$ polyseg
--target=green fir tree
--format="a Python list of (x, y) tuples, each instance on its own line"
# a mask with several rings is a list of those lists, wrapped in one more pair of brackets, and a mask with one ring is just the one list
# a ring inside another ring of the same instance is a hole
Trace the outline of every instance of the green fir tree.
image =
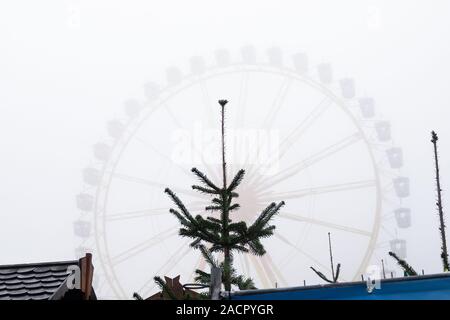
[(332, 249), (331, 242), (331, 236), (330, 232), (328, 232), (329, 252), (330, 257), (331, 273), (332, 278), (328, 279), (323, 273), (317, 270), (313, 267), (311, 266), (310, 268), (323, 280), (329, 283), (337, 283), (340, 273), (341, 264), (339, 262), (336, 267), (336, 271), (335, 272), (334, 266)]
[(443, 267), (444, 272), (449, 271), (449, 266), (447, 246), (446, 240), (445, 225), (441, 194), (442, 188), (441, 190), (440, 175), (438, 157), (437, 145), (438, 137), (435, 131), (432, 131), (432, 137), (431, 141), (433, 144), (434, 150), (435, 170), (436, 180), (437, 200), (436, 205), (438, 210), (439, 220), (440, 225), (439, 229), (441, 237), (441, 256)]
[[(193, 189), (212, 197), (211, 204), (204, 209), (209, 213), (219, 213), (218, 219), (211, 214), (204, 217), (200, 215), (193, 216), (174, 192), (168, 188), (164, 189), (178, 209), (169, 209), (171, 213), (177, 218), (181, 225), (179, 232), (180, 236), (190, 238), (194, 241), (190, 244), (193, 248), (206, 248), (210, 254), (217, 253), (223, 254), (223, 260), (221, 264), (225, 290), (230, 291), (232, 285), (254, 287), (252, 280), (235, 275), (233, 265), (233, 254), (236, 252), (251, 253), (261, 257), (266, 252), (261, 240), (272, 236), (275, 228), (270, 222), (284, 204), (284, 202), (277, 203), (273, 202), (265, 208), (251, 225), (243, 221), (234, 222), (231, 218), (230, 214), (237, 211), (240, 207), (238, 203), (233, 203), (238, 196), (237, 189), (244, 177), (245, 171), (242, 169), (238, 171), (229, 184), (227, 180), (227, 172), (225, 138), (225, 107), (228, 100), (218, 100), (221, 108), (222, 176), (221, 185), (215, 184), (202, 172), (196, 168), (191, 169), (202, 185), (192, 185)], [(197, 272), (197, 278), (199, 282), (208, 282), (208, 273)]]

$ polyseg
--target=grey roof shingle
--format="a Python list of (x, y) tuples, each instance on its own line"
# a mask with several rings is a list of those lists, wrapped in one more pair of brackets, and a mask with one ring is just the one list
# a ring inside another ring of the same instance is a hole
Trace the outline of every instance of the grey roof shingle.
[(68, 267), (72, 265), (78, 266), (79, 262), (77, 260), (73, 261), (54, 262), (30, 264), (21, 264), (0, 266), (0, 300), (20, 299), (27, 300), (44, 300), (48, 299), (54, 294), (67, 278), (69, 274), (67, 271)]

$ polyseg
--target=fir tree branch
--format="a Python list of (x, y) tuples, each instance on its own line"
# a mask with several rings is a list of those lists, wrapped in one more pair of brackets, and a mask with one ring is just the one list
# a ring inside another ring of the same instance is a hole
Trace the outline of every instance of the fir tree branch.
[(275, 203), (271, 203), (260, 215), (255, 221), (248, 229), (248, 235), (249, 239), (253, 239), (266, 227), (268, 223), (273, 217), (275, 215), (279, 212), (280, 208), (285, 204), (282, 200), (277, 206)]
[(224, 251), (224, 247), (223, 243), (219, 242), (218, 242), (214, 244), (210, 247), (209, 251), (210, 250), (212, 252), (219, 252), (223, 253)]
[(192, 243), (191, 241), (190, 246), (191, 247), (195, 248), (198, 247), (202, 240), (201, 238), (199, 238), (195, 239)]
[(238, 287), (240, 291), (241, 290), (247, 290), (256, 289), (256, 287), (253, 281), (253, 279), (249, 278), (245, 278), (244, 276), (240, 275), (238, 276), (233, 276), (231, 280), (232, 284)]
[(266, 224), (273, 218), (285, 204), (285, 203), (286, 202), (282, 201), (277, 205), (268, 213), (266, 215), (263, 219), (263, 222)]
[(223, 206), (223, 202), (221, 200), (217, 198), (213, 198), (211, 201), (211, 202), (220, 206)]
[(196, 275), (194, 279), (194, 281), (195, 281), (202, 284), (209, 285), (211, 281), (210, 274), (199, 269), (196, 269), (195, 271)]
[(154, 279), (155, 283), (159, 286), (162, 291), (163, 294), (166, 293), (168, 297), (172, 300), (178, 300), (178, 299), (172, 290), (162, 278), (158, 276), (155, 276)]
[(260, 231), (259, 234), (260, 238), (265, 238), (269, 237), (273, 235), (273, 232), (276, 228), (276, 226), (268, 226)]
[(241, 252), (245, 253), (249, 252), (249, 248), (248, 250), (245, 246), (239, 245), (233, 245), (233, 247), (232, 248), (239, 252)]
[(399, 265), (404, 271), (407, 276), (416, 276), (418, 275), (416, 271), (404, 260), (400, 258), (393, 252), (389, 252), (389, 255), (395, 259)]
[(205, 209), (207, 211), (218, 211), (222, 210), (222, 207), (220, 206), (215, 205), (213, 206), (206, 206)]
[(167, 193), (174, 203), (181, 211), (183, 214), (189, 221), (195, 225), (196, 223), (195, 219), (192, 216), (187, 209), (183, 203), (173, 191), (168, 188), (166, 188), (165, 191), (165, 193)]
[(320, 278), (329, 283), (333, 283), (333, 281), (329, 280), (324, 274), (317, 270), (313, 267), (312, 266), (310, 267)]
[(242, 170), (239, 170), (235, 177), (233, 179), (229, 186), (228, 185), (227, 191), (230, 192), (234, 191), (236, 188), (241, 182), (245, 174), (245, 170), (241, 169)]
[(133, 298), (136, 300), (145, 300), (136, 292), (133, 293)]
[(207, 217), (207, 221), (208, 220), (212, 222), (214, 222), (220, 224), (221, 222), (222, 221), (216, 218), (212, 217), (208, 216), (210, 217)]
[(191, 227), (192, 225), (192, 223), (183, 217), (178, 211), (174, 209), (170, 209), (169, 212), (173, 214), (180, 222), (183, 225), (187, 227)]
[(203, 218), (203, 217), (199, 215), (195, 217), (197, 221), (200, 229), (199, 232), (208, 236), (209, 237), (213, 236), (214, 235), (210, 233), (212, 232), (216, 232), (221, 230), (221, 225), (217, 223)]
[(196, 229), (186, 228), (180, 228), (179, 231), (179, 235), (181, 236), (195, 239), (198, 238), (198, 231)]
[(209, 250), (203, 245), (199, 245), (198, 248), (206, 262), (212, 267), (218, 267), (218, 263)]
[[(184, 216), (191, 224), (183, 224), (187, 227), (180, 229), (179, 234), (182, 236), (193, 238), (200, 238), (206, 241), (211, 242), (216, 241), (217, 239), (216, 235), (208, 230), (208, 228), (205, 228), (206, 225), (212, 227), (213, 231), (218, 229), (212, 224), (207, 224), (207, 221), (203, 219), (200, 215), (197, 215), (195, 219), (189, 212), (180, 199), (168, 188), (166, 188), (165, 191), (182, 212)], [(181, 218), (173, 212), (171, 213), (175, 214), (179, 220)]]
[(196, 228), (180, 228), (179, 231), (179, 235), (181, 236), (190, 238), (195, 239), (199, 238), (207, 242), (212, 242), (217, 241), (221, 238), (212, 232), (203, 230), (200, 230)]
[(341, 265), (342, 264), (338, 263), (336, 269), (336, 273), (334, 278), (334, 282), (336, 283), (339, 277)]
[[(256, 287), (252, 279), (250, 278), (246, 278), (242, 275), (236, 276), (234, 268), (232, 274), (231, 279), (231, 283), (239, 288), (239, 290), (245, 290), (256, 289)], [(194, 279), (197, 282), (202, 284), (209, 285), (211, 280), (211, 278), (210, 273), (205, 272), (201, 270), (198, 269), (195, 271), (196, 275)], [(224, 280), (223, 278), (222, 281)]]
[(266, 252), (264, 248), (259, 239), (255, 237), (256, 238), (249, 242), (248, 243), (249, 247), (251, 252), (256, 255), (259, 256), (261, 256), (265, 254)]
[(196, 168), (192, 168), (191, 171), (198, 177), (200, 181), (204, 183), (209, 187), (217, 192), (221, 191), (220, 190), (207, 176)]
[(258, 217), (250, 227), (251, 228), (256, 228), (256, 226), (259, 226), (264, 218), (271, 212), (276, 205), (276, 204), (277, 203), (273, 202), (267, 206), (260, 214)]
[(218, 194), (218, 192), (212, 189), (210, 189), (203, 187), (195, 185), (192, 185), (192, 189), (195, 190), (199, 191), (206, 194)]
[(240, 234), (245, 236), (245, 235), (247, 232), (247, 226), (245, 222), (243, 221), (239, 221), (241, 222), (234, 223), (230, 223), (229, 228), (230, 231), (236, 232)]

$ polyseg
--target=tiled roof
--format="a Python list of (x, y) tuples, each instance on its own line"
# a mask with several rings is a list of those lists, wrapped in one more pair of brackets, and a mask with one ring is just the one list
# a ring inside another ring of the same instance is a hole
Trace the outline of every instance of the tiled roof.
[(72, 265), (78, 266), (78, 260), (73, 261), (55, 262), (29, 264), (8, 265), (0, 266), (0, 300), (41, 300), (50, 299), (58, 290), (69, 275), (67, 271), (68, 267)]

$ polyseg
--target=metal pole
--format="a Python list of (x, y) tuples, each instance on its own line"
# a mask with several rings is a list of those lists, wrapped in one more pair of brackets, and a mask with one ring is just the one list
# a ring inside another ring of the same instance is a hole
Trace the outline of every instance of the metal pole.
[(222, 272), (221, 268), (220, 268), (213, 266), (211, 268), (211, 277), (210, 290), (210, 294), (211, 300), (219, 300), (220, 298), (220, 293), (222, 281)]

